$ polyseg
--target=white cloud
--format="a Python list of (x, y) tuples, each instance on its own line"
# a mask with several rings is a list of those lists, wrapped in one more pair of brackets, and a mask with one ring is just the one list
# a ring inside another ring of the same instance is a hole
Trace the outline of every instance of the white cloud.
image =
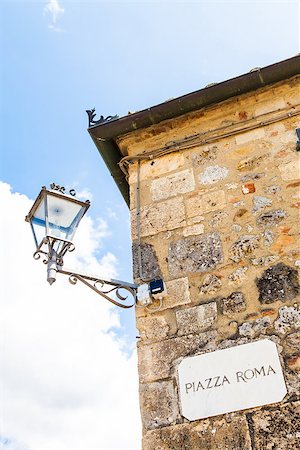
[(51, 23), (47, 26), (54, 31), (62, 32), (66, 30), (63, 30), (63, 29), (56, 26), (58, 18), (63, 15), (65, 11), (63, 7), (60, 5), (58, 0), (51, 0), (45, 5), (44, 10), (44, 15), (50, 16)]
[[(7, 213), (1, 218), (1, 243), (0, 282), (1, 289), (0, 302), (2, 311), (0, 332), (1, 342), (1, 366), (0, 381), (3, 398), (1, 404), (3, 414), (0, 447), (32, 450), (132, 450), (140, 448), (140, 428), (136, 353), (129, 356), (123, 351), (124, 341), (120, 335), (117, 339), (111, 329), (119, 326), (119, 318), (116, 309), (103, 299), (82, 285), (71, 286), (63, 275), (59, 275), (55, 284), (50, 287), (46, 281), (46, 266), (32, 258), (34, 247), (30, 228), (23, 219), (33, 203), (26, 196), (16, 193), (11, 193), (9, 185), (0, 182), (1, 209)], [(105, 221), (95, 222), (87, 216), (78, 231), (77, 247), (67, 265), (85, 266), (85, 271), (101, 272), (106, 277), (116, 276), (116, 258), (111, 254), (106, 254), (98, 262), (99, 243), (107, 234)], [(131, 310), (123, 313), (133, 314)]]

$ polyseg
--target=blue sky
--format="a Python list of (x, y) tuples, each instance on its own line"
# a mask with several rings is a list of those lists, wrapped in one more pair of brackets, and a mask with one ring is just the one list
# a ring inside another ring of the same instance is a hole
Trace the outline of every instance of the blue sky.
[[(98, 115), (125, 115), (129, 111), (136, 111), (201, 88), (209, 83), (220, 81), (287, 58), (299, 52), (299, 1), (180, 2), (170, 1), (137, 2), (69, 1), (0, 1), (0, 59), (1, 63), (0, 94), (1, 123), (0, 134), (0, 181), (10, 184), (13, 192), (24, 194), (22, 205), (28, 204), (26, 198), (34, 199), (42, 186), (56, 183), (91, 193), (93, 202), (89, 212), (92, 223), (87, 228), (92, 257), (82, 250), (80, 255), (92, 265), (109, 253), (115, 258), (109, 262), (120, 279), (131, 280), (131, 247), (128, 209), (123, 200), (86, 130), (88, 121), (85, 110), (95, 107)], [(135, 342), (134, 311), (123, 311), (116, 320), (116, 312), (107, 312), (111, 325), (110, 331), (103, 326), (103, 334), (112, 333), (115, 341), (129, 338), (130, 346)], [(22, 427), (16, 427), (15, 433), (2, 437), (10, 442), (16, 439), (24, 444), (28, 450), (36, 449), (36, 441), (28, 436), (22, 438)], [(67, 439), (62, 433), (60, 443), (63, 450), (71, 450)], [(70, 296), (62, 284), (53, 288), (57, 296), (60, 288)], [(112, 448), (128, 448), (117, 443)], [(95, 446), (100, 450), (99, 442), (95, 436)], [(95, 236), (99, 236), (99, 245), (95, 245)]]

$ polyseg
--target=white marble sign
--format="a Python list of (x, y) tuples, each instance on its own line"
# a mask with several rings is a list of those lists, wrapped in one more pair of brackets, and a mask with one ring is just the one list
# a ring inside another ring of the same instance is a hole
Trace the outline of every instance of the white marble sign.
[(282, 400), (287, 392), (276, 345), (273, 341), (263, 340), (201, 355), (183, 359), (179, 365), (178, 370), (181, 411), (182, 415), (189, 420), (194, 420), (278, 402)]

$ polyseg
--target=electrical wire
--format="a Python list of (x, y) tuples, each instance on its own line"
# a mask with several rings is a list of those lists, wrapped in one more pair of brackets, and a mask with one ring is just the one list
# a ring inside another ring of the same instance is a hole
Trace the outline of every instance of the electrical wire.
[[(191, 135), (176, 141), (170, 141), (163, 147), (158, 148), (151, 151), (133, 156), (126, 156), (119, 161), (119, 166), (128, 180), (128, 166), (136, 161), (151, 160), (179, 150), (188, 150), (195, 147), (208, 144), (234, 135), (253, 130), (254, 129), (272, 124), (300, 114), (300, 110), (294, 110), (284, 114), (256, 123), (252, 123), (253, 121), (265, 116), (271, 115), (269, 113), (265, 113), (253, 118), (244, 121), (244, 123), (249, 123), (249, 125), (245, 127), (240, 127), (236, 129), (214, 136), (214, 133), (229, 129), (238, 125), (235, 123), (204, 132)], [(272, 111), (272, 114), (284, 111), (288, 108), (283, 108), (276, 111)], [(291, 107), (294, 108), (300, 105), (298, 104)]]

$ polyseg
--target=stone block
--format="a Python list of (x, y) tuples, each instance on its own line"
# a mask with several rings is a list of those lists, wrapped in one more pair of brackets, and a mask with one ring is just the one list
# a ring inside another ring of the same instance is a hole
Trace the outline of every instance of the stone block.
[(288, 163), (279, 165), (278, 167), (280, 171), (281, 176), (283, 180), (288, 181), (298, 179), (300, 178), (300, 159), (298, 159)]
[(253, 205), (252, 212), (256, 213), (262, 211), (263, 209), (272, 205), (272, 200), (266, 197), (260, 196), (255, 196), (253, 199)]
[[(140, 225), (141, 236), (148, 236), (160, 233), (160, 232), (167, 231), (186, 226), (185, 215), (185, 210), (183, 200), (180, 196), (176, 198), (146, 206), (141, 208), (140, 215)], [(131, 216), (132, 218), (132, 233), (134, 239), (137, 235), (136, 220), (136, 212), (134, 209)]]
[(280, 192), (282, 188), (280, 186), (274, 185), (269, 185), (271, 186), (267, 186), (264, 188), (264, 192), (267, 194), (272, 194), (274, 195), (278, 193), (276, 192)]
[(269, 211), (260, 215), (257, 219), (257, 225), (262, 226), (269, 227), (274, 226), (278, 224), (283, 220), (285, 219), (287, 215), (285, 211), (281, 209), (270, 211)]
[(243, 133), (236, 135), (235, 139), (238, 146), (246, 143), (251, 142), (255, 140), (261, 139), (264, 137), (265, 133), (264, 129), (262, 128), (256, 128), (256, 129)]
[(238, 240), (234, 242), (230, 249), (230, 257), (233, 261), (238, 262), (252, 254), (254, 251), (259, 245), (259, 241), (260, 237), (255, 235), (242, 235)]
[(144, 317), (137, 318), (137, 328), (140, 334), (140, 338), (143, 340), (160, 340), (165, 339), (168, 335), (169, 330), (169, 326), (166, 320), (163, 316), (150, 316)]
[(300, 348), (300, 331), (296, 331), (296, 332), (291, 333), (288, 335), (286, 337), (285, 341), (288, 346), (294, 350), (299, 350)]
[(202, 184), (206, 185), (210, 184), (214, 184), (226, 178), (229, 172), (227, 168), (219, 166), (215, 165), (217, 166), (210, 166), (206, 168), (204, 172), (199, 174), (199, 179)]
[(217, 316), (217, 306), (216, 302), (210, 302), (202, 305), (176, 311), (176, 317), (178, 328), (178, 336), (186, 335), (193, 333), (198, 333), (204, 331), (208, 329), (216, 322)]
[(196, 224), (187, 227), (183, 229), (183, 236), (185, 237), (193, 235), (193, 236), (196, 235), (203, 234), (204, 232), (204, 225), (202, 224)]
[(248, 268), (246, 267), (240, 267), (237, 269), (228, 276), (229, 284), (231, 284), (240, 285), (246, 278), (246, 273), (248, 270)]
[(242, 190), (243, 194), (245, 194), (254, 193), (256, 189), (255, 190), (255, 186), (254, 183), (246, 183), (242, 185)]
[[(283, 109), (287, 107), (287, 105), (283, 98), (278, 98), (277, 100), (273, 99), (269, 102), (268, 103), (262, 102), (264, 103), (258, 103), (258, 104), (255, 109), (255, 116), (271, 113), (277, 110)], [(283, 125), (281, 124), (276, 125), (280, 127), (279, 130), (282, 131), (282, 129)], [(273, 130), (274, 126), (273, 124), (272, 128)]]
[[(182, 167), (185, 163), (185, 159), (183, 153), (171, 153), (173, 154), (163, 156), (149, 161), (142, 161), (141, 165), (140, 174), (140, 181), (146, 180), (177, 170)], [(129, 171), (130, 175), (129, 180), (129, 184), (133, 184), (137, 182), (137, 164), (129, 165)]]
[[(151, 244), (146, 243), (142, 243), (141, 245), (142, 279), (150, 279), (160, 277), (162, 276), (155, 250)], [(141, 280), (139, 271), (138, 254), (138, 246), (135, 242), (132, 247), (133, 267), (133, 275), (135, 280)]]
[(286, 365), (288, 368), (290, 370), (297, 373), (300, 373), (300, 354), (295, 354), (297, 355), (288, 356), (290, 357), (286, 358)]
[(266, 174), (264, 173), (250, 173), (243, 175), (241, 178), (241, 182), (244, 183), (251, 181), (258, 180), (264, 177), (265, 177)]
[(191, 301), (189, 289), (189, 283), (187, 277), (177, 279), (166, 282), (167, 297), (164, 298), (161, 309), (162, 310), (175, 307), (181, 305), (189, 304)]
[(179, 414), (177, 403), (177, 399), (175, 395), (173, 383), (172, 381), (162, 381), (153, 383), (140, 385), (140, 406), (142, 414), (142, 422), (145, 429), (153, 429), (169, 425), (175, 422)]
[(222, 243), (218, 233), (209, 233), (200, 236), (188, 237), (174, 242), (170, 244), (168, 262), (170, 275), (173, 277), (179, 276), (186, 272), (188, 273), (195, 272), (205, 272), (214, 269), (217, 265), (223, 261)]
[(241, 292), (233, 292), (233, 293), (228, 296), (229, 297), (223, 298), (221, 300), (221, 305), (222, 313), (227, 316), (230, 317), (234, 314), (238, 313), (245, 310), (246, 309), (246, 305), (243, 293)]
[(203, 295), (212, 294), (214, 293), (221, 288), (222, 284), (220, 277), (217, 276), (212, 274), (207, 274), (203, 280), (202, 284), (199, 288), (199, 292)]
[[(158, 311), (162, 311), (176, 307), (182, 305), (190, 304), (191, 300), (190, 295), (188, 277), (184, 277), (182, 278), (176, 279), (166, 282), (166, 289), (167, 295), (163, 299), (161, 305), (159, 300), (155, 300), (149, 307), (153, 312)], [(137, 315), (142, 315), (138, 313)]]
[(188, 218), (197, 216), (213, 211), (220, 210), (226, 206), (226, 200), (225, 193), (223, 190), (212, 192), (200, 195), (195, 195), (191, 196), (186, 199), (186, 213)]
[(252, 450), (251, 441), (247, 421), (244, 415), (231, 415), (230, 421), (224, 418), (211, 420), (207, 419), (196, 422), (181, 424), (150, 431), (145, 434), (143, 440), (143, 450)]
[(208, 331), (200, 334), (183, 336), (169, 339), (160, 342), (147, 345), (143, 345), (139, 343), (138, 348), (139, 366), (140, 382), (145, 383), (169, 378), (174, 367), (175, 363), (178, 359), (194, 353), (207, 345), (216, 339), (216, 332), (212, 331)]
[(211, 146), (208, 146), (200, 147), (199, 151), (192, 154), (192, 158), (191, 156), (193, 166), (196, 167), (207, 163), (216, 159), (217, 155), (218, 147), (215, 145)]
[(195, 182), (192, 168), (183, 171), (177, 172), (173, 174), (153, 180), (151, 184), (151, 191), (153, 201), (158, 201), (162, 200), (182, 194), (193, 191), (195, 187)]
[[(210, 222), (208, 223), (214, 228), (216, 228), (224, 226), (228, 217), (228, 214), (224, 211), (218, 211), (218, 212), (214, 214)], [(246, 212), (248, 211), (246, 210), (245, 210)]]
[(285, 301), (290, 300), (296, 297), (300, 291), (300, 285), (298, 279), (298, 274), (297, 270), (282, 263), (278, 263), (264, 271), (260, 278), (256, 279), (256, 283), (259, 293), (259, 301), (262, 303), (270, 303), (278, 300)]
[[(265, 154), (265, 155), (250, 157), (246, 158), (242, 160), (238, 163), (237, 168), (240, 171), (247, 171), (255, 169), (255, 168), (260, 166), (261, 163), (265, 160), (268, 155), (269, 154)], [(256, 177), (252, 178), (249, 178), (249, 173), (248, 175), (243, 177), (241, 180), (243, 182), (250, 181), (254, 179), (258, 179)]]
[(291, 330), (300, 328), (300, 307), (292, 306), (285, 306), (279, 309), (279, 315), (277, 319), (274, 323), (274, 327), (277, 332), (281, 334), (284, 334), (290, 332)]
[(246, 322), (239, 326), (239, 334), (244, 337), (247, 337), (253, 339), (253, 338), (261, 335), (266, 333), (267, 332), (269, 327), (270, 327), (271, 321), (270, 317), (262, 317), (250, 322)]
[(279, 408), (275, 409), (270, 409), (257, 411), (252, 415), (253, 433), (255, 448), (262, 450), (285, 450), (300, 449), (300, 430), (299, 426), (300, 420), (300, 402), (295, 402), (286, 404)]

